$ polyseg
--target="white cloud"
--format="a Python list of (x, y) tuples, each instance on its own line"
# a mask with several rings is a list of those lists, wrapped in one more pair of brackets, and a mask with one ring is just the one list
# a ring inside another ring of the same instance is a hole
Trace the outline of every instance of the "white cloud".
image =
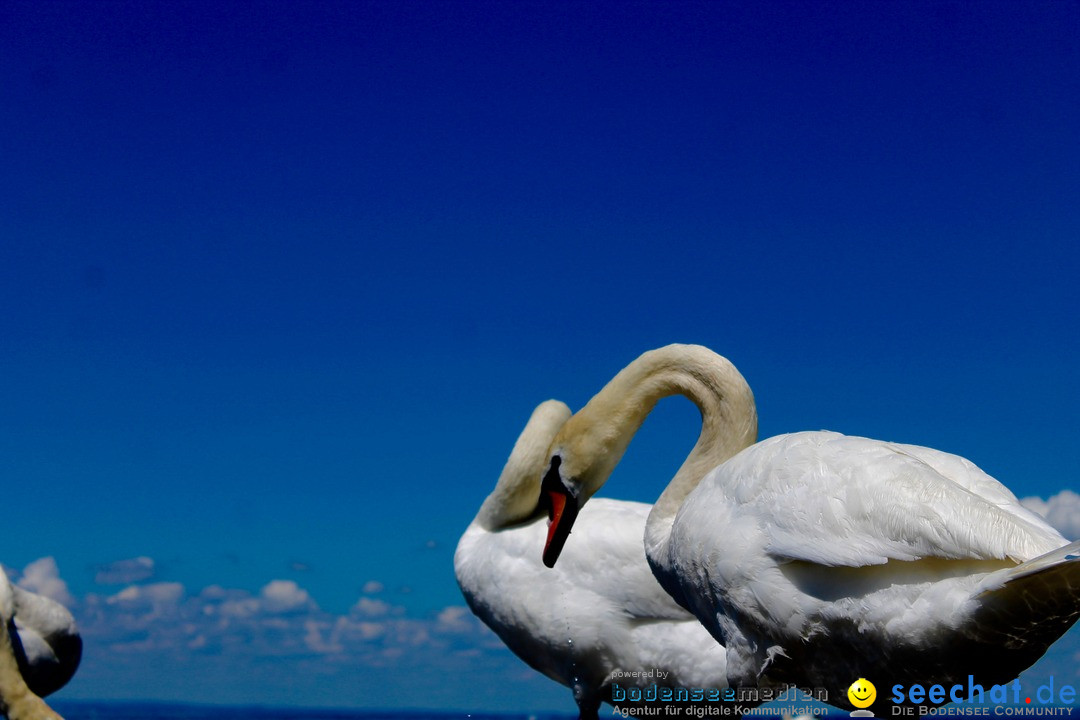
[[(86, 648), (77, 687), (96, 688), (122, 678), (128, 687), (163, 689), (162, 668), (182, 669), (183, 682), (222, 688), (219, 700), (239, 701), (232, 678), (263, 690), (311, 678), (310, 693), (325, 692), (324, 685), (333, 684), (359, 703), (373, 693), (386, 692), (402, 677), (418, 676), (448, 678), (451, 686), (483, 676), (485, 686), (500, 687), (509, 681), (520, 688), (546, 688), (551, 682), (530, 672), (465, 607), (455, 605), (431, 614), (417, 615), (380, 599), (363, 597), (343, 615), (322, 610), (306, 589), (289, 580), (273, 580), (255, 592), (214, 584), (194, 592), (175, 582), (132, 583), (114, 593), (91, 593), (76, 599), (75, 614)], [(31, 583), (66, 588), (51, 561), (39, 561), (28, 568)]]
[[(250, 597), (229, 599), (222, 603), (216, 609), (219, 614), (227, 618), (250, 618), (256, 616), (259, 612), (261, 607), (258, 599)], [(215, 609), (214, 606), (206, 606), (204, 614), (213, 614)]]
[(230, 592), (218, 584), (205, 587), (200, 594), (200, 597), (207, 600), (223, 600), (229, 597)]
[(313, 652), (321, 654), (330, 654), (343, 652), (344, 646), (338, 642), (339, 637), (331, 633), (329, 641), (323, 638), (323, 631), (330, 628), (330, 623), (309, 619), (304, 622), (305, 635), (304, 640), (305, 645)]
[(156, 609), (167, 606), (175, 606), (183, 597), (185, 593), (184, 587), (180, 583), (170, 582), (164, 582), (147, 585), (131, 585), (105, 600), (111, 604), (124, 604), (129, 607), (141, 607)]
[(315, 605), (307, 591), (299, 587), (294, 581), (284, 580), (273, 580), (261, 589), (260, 594), (261, 607), (267, 612), (273, 614), (291, 613), (303, 610), (316, 609)]
[(1070, 490), (1064, 490), (1046, 500), (1038, 497), (1025, 497), (1020, 501), (1024, 506), (1046, 518), (1047, 522), (1068, 538), (1074, 540), (1080, 539), (1080, 494)]
[(336, 637), (348, 637), (357, 642), (365, 642), (374, 640), (384, 635), (387, 628), (383, 623), (366, 621), (355, 621), (349, 618), (342, 617), (336, 622), (334, 631)]
[(75, 605), (75, 601), (68, 589), (66, 582), (60, 578), (57, 563), (53, 557), (45, 557), (32, 562), (24, 568), (22, 576), (18, 582), (19, 586), (27, 590), (50, 598), (70, 608)]
[(437, 628), (442, 631), (456, 633), (468, 632), (472, 630), (474, 626), (472, 622), (473, 616), (467, 607), (461, 606), (452, 606), (443, 609), (437, 616)]
[(357, 614), (369, 617), (377, 617), (386, 615), (390, 612), (391, 606), (387, 603), (381, 600), (361, 597), (356, 604), (352, 607), (352, 611)]
[(104, 585), (129, 584), (149, 579), (155, 575), (155, 564), (153, 559), (143, 556), (112, 562), (99, 567), (95, 576), (95, 583)]
[(383, 583), (373, 580), (372, 580), (365, 583), (362, 588), (362, 592), (366, 594), (376, 594), (381, 592), (385, 589)]

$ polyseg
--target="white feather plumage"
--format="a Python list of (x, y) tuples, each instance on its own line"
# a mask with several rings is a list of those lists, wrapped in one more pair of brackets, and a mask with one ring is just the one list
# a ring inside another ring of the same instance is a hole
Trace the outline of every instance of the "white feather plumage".
[(931, 449), (822, 432), (799, 433), (772, 438), (738, 452), (756, 427), (752, 395), (742, 376), (728, 361), (703, 347), (674, 345), (646, 353), (622, 371), (558, 432), (550, 456), (568, 495), (585, 501), (605, 482), (637, 429), (662, 396), (686, 394), (702, 411), (703, 430), (693, 451), (655, 504), (644, 531), (647, 558), (661, 584), (727, 647), (728, 681), (733, 686), (793, 684), (828, 690), (834, 704), (849, 707), (845, 690), (858, 677), (893, 683), (951, 683), (974, 675), (980, 682), (1003, 683), (1034, 662), (1080, 616), (1080, 542), (1067, 547), (1065, 538), (1021, 504), (1008, 489), (963, 458)]
[[(540, 555), (548, 524), (536, 506), (547, 445), (570, 413), (566, 406), (551, 400), (535, 410), (493, 492), (459, 542), (455, 556), (456, 577), (470, 608), (523, 660), (538, 671), (572, 689), (582, 717), (596, 717), (605, 690), (613, 680), (623, 687), (654, 684), (691, 688), (726, 687), (725, 651), (689, 612), (677, 605), (655, 580), (645, 559), (642, 537), (650, 506), (640, 503), (598, 499), (582, 510), (574, 532), (574, 547), (568, 547), (556, 569), (543, 567)], [(658, 670), (667, 677), (632, 677), (631, 673), (654, 672)]]

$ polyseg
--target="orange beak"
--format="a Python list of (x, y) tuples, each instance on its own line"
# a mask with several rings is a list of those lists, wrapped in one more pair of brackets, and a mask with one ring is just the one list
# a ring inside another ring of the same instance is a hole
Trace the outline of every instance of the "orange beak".
[(541, 491), (541, 502), (547, 506), (549, 517), (548, 533), (543, 553), (543, 562), (549, 568), (553, 567), (562, 551), (578, 513), (577, 500), (564, 485), (558, 471), (558, 457), (552, 460), (552, 466), (545, 477)]

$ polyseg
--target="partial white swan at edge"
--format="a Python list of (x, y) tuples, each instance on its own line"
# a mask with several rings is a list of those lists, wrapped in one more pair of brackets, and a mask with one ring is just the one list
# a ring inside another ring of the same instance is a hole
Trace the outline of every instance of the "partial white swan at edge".
[(81, 659), (82, 643), (73, 618), (66, 608), (51, 599), (30, 592), (11, 583), (4, 571), (0, 568), (0, 713), (12, 720), (52, 720), (61, 718), (40, 698), (62, 688), (72, 677)]
[(545, 545), (544, 562), (553, 565), (564, 542), (567, 551), (589, 553), (588, 540), (576, 534), (566, 542), (574, 511), (603, 485), (641, 424), (660, 398), (678, 393), (689, 397), (702, 411), (703, 428), (694, 449), (656, 502), (645, 530), (646, 556), (660, 583), (727, 647), (728, 681), (733, 687), (790, 683), (829, 690), (830, 702), (849, 708), (845, 690), (858, 677), (893, 685), (966, 683), (969, 674), (986, 686), (1010, 680), (1035, 661), (1080, 615), (1080, 542), (1073, 544), (1021, 504), (1008, 489), (963, 458), (927, 448), (822, 432), (803, 432), (771, 438), (734, 454), (756, 431), (755, 405), (748, 385), (732, 364), (704, 347), (673, 345), (646, 353), (625, 368), (564, 425), (552, 443), (543, 490), (563, 496), (568, 509)]
[[(726, 688), (725, 652), (691, 614), (676, 604), (657, 584), (645, 560), (642, 537), (650, 505), (597, 498), (580, 514), (574, 536), (583, 543), (567, 549), (557, 569), (544, 568), (536, 551), (547, 535), (545, 508), (538, 502), (540, 479), (550, 441), (571, 413), (564, 403), (551, 400), (537, 407), (519, 438), (494, 489), (462, 537), (455, 552), (455, 572), (462, 591), (472, 611), (500, 637), (510, 649), (534, 669), (572, 689), (582, 718), (595, 718), (612, 681), (624, 688), (655, 685), (691, 688)], [(639, 676), (659, 670), (666, 678)]]

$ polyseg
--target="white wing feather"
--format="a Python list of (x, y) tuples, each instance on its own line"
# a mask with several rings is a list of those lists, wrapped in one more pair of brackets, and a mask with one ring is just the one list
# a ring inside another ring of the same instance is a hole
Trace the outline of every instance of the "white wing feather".
[(1019, 563), (1061, 546), (1066, 540), (1040, 518), (1023, 507), (1009, 490), (965, 459), (924, 447), (889, 443), (825, 432), (806, 432), (774, 437), (747, 449), (710, 473), (695, 492), (710, 499), (686, 504), (712, 508), (742, 524), (753, 522), (766, 537), (764, 550), (778, 561), (799, 560), (829, 566), (860, 566), (882, 564), (890, 560), (945, 559), (1011, 559)]

